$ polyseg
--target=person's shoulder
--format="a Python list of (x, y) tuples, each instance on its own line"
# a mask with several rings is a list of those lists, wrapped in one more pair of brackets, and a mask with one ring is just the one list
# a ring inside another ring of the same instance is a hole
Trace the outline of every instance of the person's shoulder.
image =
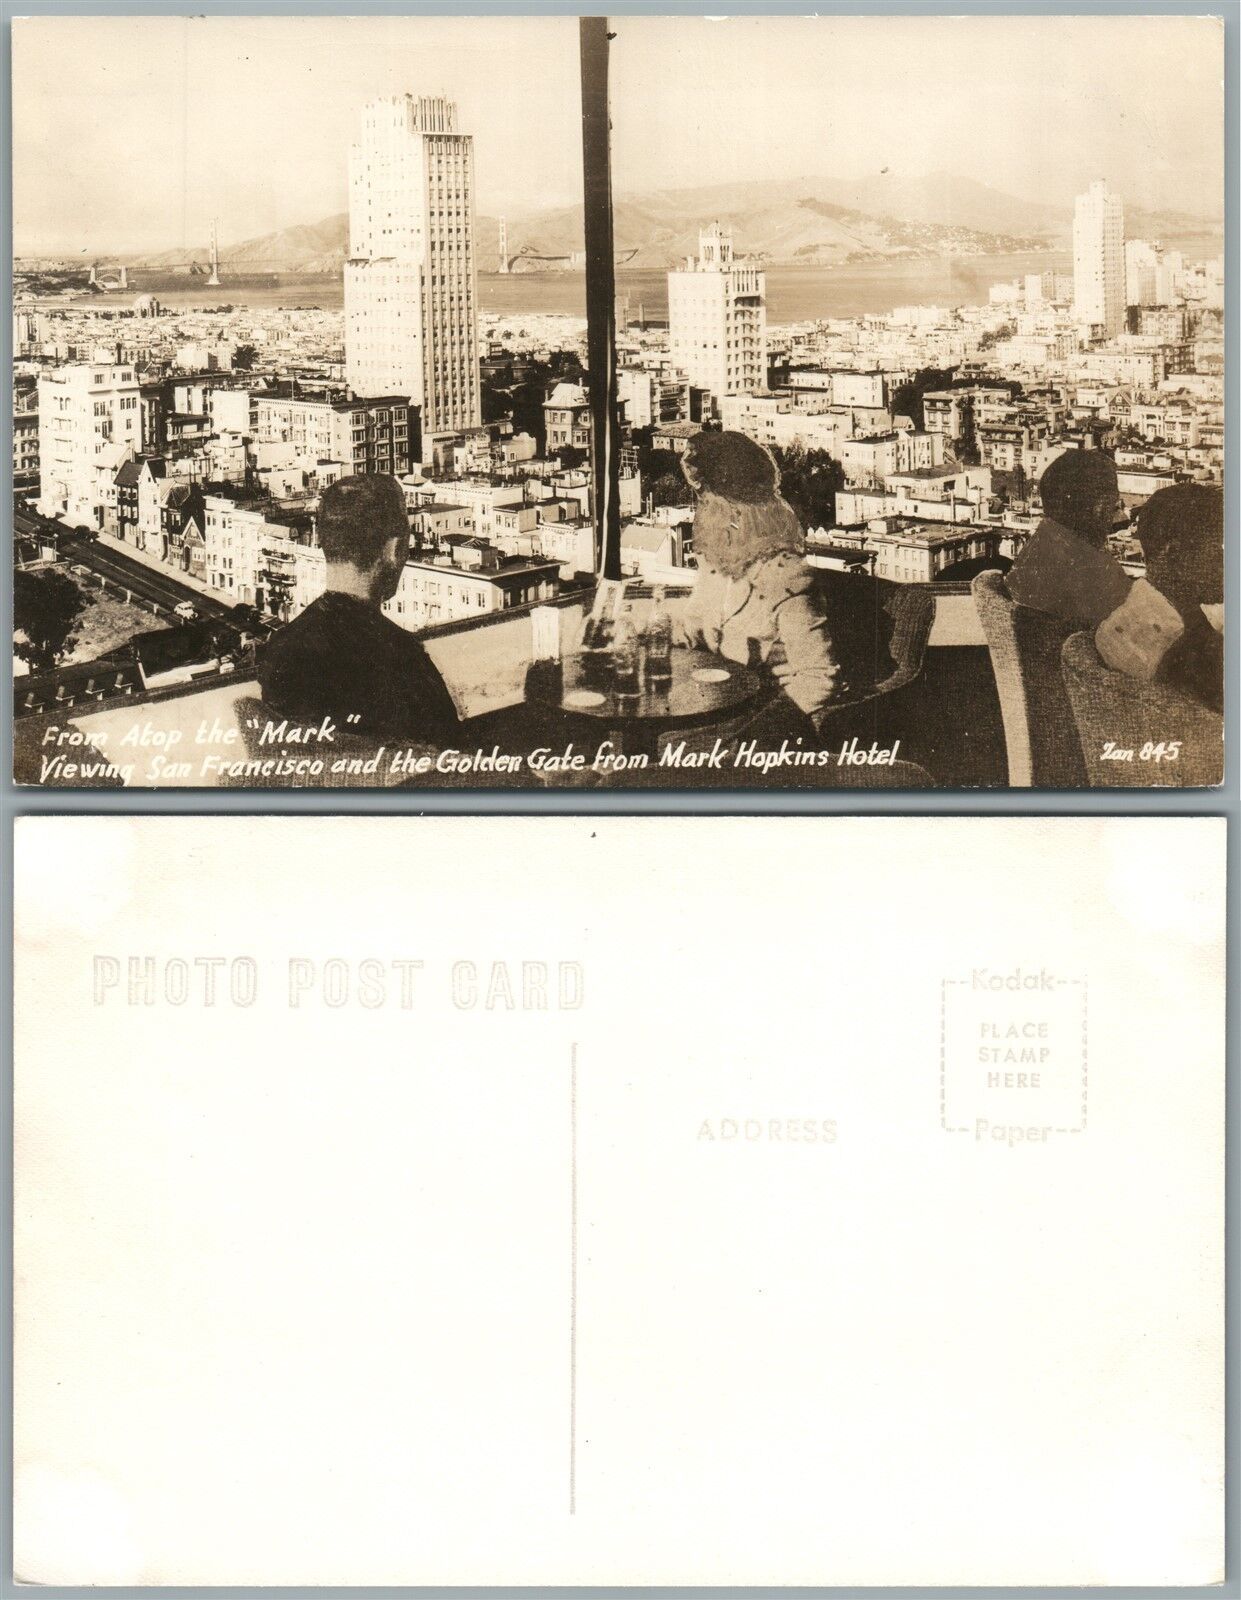
[(423, 639), (420, 635), (400, 625), (396, 620), (380, 610), (375, 610), (373, 614), (375, 621), (374, 626), (390, 646), (410, 657), (420, 657), (429, 658)]
[(1059, 554), (1071, 552), (1082, 543), (1070, 530), (1049, 519), (1043, 519), (1024, 543), (1013, 564), (1013, 570), (1022, 566), (1028, 566), (1040, 558), (1053, 558)]
[(1044, 522), (1022, 551), (1005, 578), (1009, 596), (1021, 606), (1085, 626), (1094, 627), (1125, 601), (1133, 581), (1109, 550), (1093, 544), (1055, 523)]
[(321, 609), (317, 599), (269, 636), (263, 647), (262, 656), (269, 661), (279, 658), (299, 649), (304, 641), (317, 635), (321, 627)]

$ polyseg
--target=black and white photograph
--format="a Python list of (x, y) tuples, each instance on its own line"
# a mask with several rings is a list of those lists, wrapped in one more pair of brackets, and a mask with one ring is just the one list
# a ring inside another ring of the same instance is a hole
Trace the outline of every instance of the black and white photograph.
[(677, 790), (1213, 788), (1224, 778), (1224, 26), (1219, 16), (35, 16), (12, 25), (14, 778), (47, 788)]
[(1226, 1382), (1228, 1069), (1237, 1053), (1226, 978), (1237, 661), (1223, 613), (1236, 604), (1236, 8), (1010, 12), (997, 0), (858, 0), (852, 13), (457, 15), (408, 0), (208, 0), (205, 14), (67, 10), (97, 0), (40, 0), (0, 28), (9, 49), (12, 336), (12, 771), (0, 784), (1, 953), (13, 1026), (0, 1030), (12, 1138), (7, 1593), (485, 1593), (1236, 1593)]

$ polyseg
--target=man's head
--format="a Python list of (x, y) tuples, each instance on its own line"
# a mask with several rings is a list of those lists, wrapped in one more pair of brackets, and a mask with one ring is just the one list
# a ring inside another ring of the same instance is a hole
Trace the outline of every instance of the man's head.
[(402, 492), (394, 477), (379, 475), (349, 475), (328, 486), (321, 498), (318, 517), (318, 537), (328, 563), (328, 589), (343, 590), (381, 604), (395, 592), (409, 551), (409, 524)]
[(1148, 579), (1188, 621), (1201, 606), (1219, 606), (1223, 600), (1224, 565), (1223, 490), (1209, 485), (1185, 483), (1158, 490), (1138, 512), (1136, 535), (1146, 563)]
[(1069, 450), (1054, 460), (1041, 477), (1039, 488), (1044, 510), (1047, 516), (1091, 544), (1101, 547), (1114, 526), (1119, 503), (1117, 476), (1113, 458), (1097, 450)]

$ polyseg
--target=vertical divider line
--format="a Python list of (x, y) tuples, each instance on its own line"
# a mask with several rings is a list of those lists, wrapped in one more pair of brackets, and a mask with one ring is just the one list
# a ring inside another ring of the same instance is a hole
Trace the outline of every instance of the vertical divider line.
[(578, 1274), (577, 1071), (577, 1045), (574, 1041), (570, 1047), (570, 1339), (569, 1382), (569, 1514), (574, 1515), (576, 1511), (577, 1393), (577, 1292)]

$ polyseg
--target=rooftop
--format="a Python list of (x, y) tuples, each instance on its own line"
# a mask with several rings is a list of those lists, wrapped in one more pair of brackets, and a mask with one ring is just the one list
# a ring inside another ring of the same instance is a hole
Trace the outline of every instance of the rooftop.
[(889, 474), (887, 479), (891, 483), (913, 481), (922, 481), (941, 480), (955, 477), (978, 468), (971, 468), (957, 461), (936, 466), (916, 467)]
[(557, 384), (548, 399), (544, 402), (545, 406), (566, 407), (574, 408), (587, 405), (589, 401), (585, 390), (581, 385), (564, 382)]
[[(540, 573), (559, 572), (559, 563), (554, 560), (541, 560), (517, 556), (500, 555), (496, 565), (483, 568), (464, 568), (450, 556), (446, 555), (438, 559), (420, 559), (411, 555), (405, 565), (438, 573), (454, 573), (491, 580), (516, 576), (527, 573)], [(477, 541), (472, 547), (479, 548), (488, 548), (486, 541)]]
[(210, 660), (219, 654), (213, 628), (202, 624), (152, 631), (135, 637), (132, 642), (136, 657), (148, 675)]
[(999, 535), (1003, 530), (984, 523), (960, 525), (941, 523), (930, 524), (912, 523), (890, 531), (885, 535), (891, 542), (916, 545), (921, 548), (934, 548), (971, 541), (985, 534)]

